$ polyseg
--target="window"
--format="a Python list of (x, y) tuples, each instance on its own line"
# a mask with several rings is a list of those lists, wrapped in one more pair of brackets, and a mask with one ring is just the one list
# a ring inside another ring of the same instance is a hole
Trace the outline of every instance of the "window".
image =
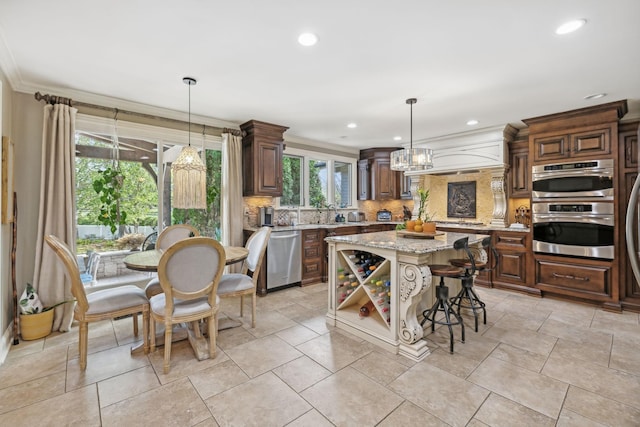
[(124, 177), (121, 200), (117, 207), (119, 211), (126, 212), (126, 221), (112, 234), (109, 228), (101, 224), (98, 218), (100, 214), (100, 200), (92, 185), (101, 170), (112, 165), (115, 152), (112, 135), (114, 127), (113, 121), (80, 115), (77, 122), (76, 143), (76, 209), (78, 245), (78, 253), (82, 254), (89, 250), (105, 251), (118, 249), (116, 239), (128, 234), (147, 235), (162, 228), (158, 224), (165, 226), (178, 223), (189, 223), (198, 229), (202, 235), (221, 239), (220, 215), (221, 211), (221, 153), (219, 139), (209, 136), (205, 140), (193, 145), (204, 147), (207, 170), (207, 200), (208, 206), (207, 210), (175, 209), (171, 207), (171, 161), (175, 159), (187, 141), (187, 134), (182, 131), (130, 123), (118, 123), (118, 141), (120, 156), (119, 166)]
[(299, 156), (295, 156), (283, 155), (283, 195), (280, 199), (280, 204), (286, 206), (298, 206), (302, 204), (302, 191), (303, 187), (302, 182), (303, 177), (302, 172), (302, 162), (303, 158)]
[(283, 196), (277, 199), (275, 207), (297, 207), (306, 208), (325, 207), (329, 205), (337, 207), (353, 207), (355, 188), (355, 180), (353, 176), (357, 159), (326, 155), (320, 155), (319, 153), (296, 149), (287, 149), (287, 153), (283, 157)]

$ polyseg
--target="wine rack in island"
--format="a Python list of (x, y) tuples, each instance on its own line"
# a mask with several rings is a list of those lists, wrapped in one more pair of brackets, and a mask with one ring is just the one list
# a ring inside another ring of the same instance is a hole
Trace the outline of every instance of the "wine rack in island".
[(361, 250), (343, 250), (337, 252), (335, 267), (335, 286), (336, 316), (347, 321), (359, 329), (365, 329), (374, 331), (385, 336), (389, 336), (391, 327), (394, 307), (392, 307), (391, 264), (389, 260), (377, 254)]

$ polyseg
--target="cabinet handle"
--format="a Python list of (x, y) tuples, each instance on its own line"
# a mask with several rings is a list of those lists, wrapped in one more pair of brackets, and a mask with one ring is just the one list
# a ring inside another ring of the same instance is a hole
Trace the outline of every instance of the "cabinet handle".
[(555, 273), (553, 273), (553, 277), (558, 278), (570, 279), (580, 281), (588, 281), (590, 280), (589, 277), (582, 277), (570, 275), (566, 275)]

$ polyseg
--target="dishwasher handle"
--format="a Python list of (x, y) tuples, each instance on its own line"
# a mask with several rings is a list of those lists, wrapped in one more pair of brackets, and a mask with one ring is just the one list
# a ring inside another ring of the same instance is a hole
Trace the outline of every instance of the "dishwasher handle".
[(277, 232), (279, 233), (273, 233), (270, 235), (270, 239), (278, 240), (279, 239), (285, 239), (294, 238), (299, 236), (299, 232), (295, 232), (291, 234), (285, 234), (281, 232)]

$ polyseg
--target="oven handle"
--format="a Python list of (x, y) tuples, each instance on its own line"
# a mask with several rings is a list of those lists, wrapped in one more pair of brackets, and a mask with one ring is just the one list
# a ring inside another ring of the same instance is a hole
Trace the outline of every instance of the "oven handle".
[(638, 176), (635, 181), (630, 194), (630, 198), (627, 207), (625, 233), (628, 253), (628, 257), (636, 282), (640, 284), (640, 267), (638, 259), (640, 255), (637, 250), (635, 238), (633, 235), (633, 224), (636, 220), (635, 214), (638, 206), (638, 194), (640, 187), (640, 176)]
[(559, 178), (592, 176), (601, 177), (613, 178), (613, 170), (606, 168), (602, 169), (591, 169), (587, 171), (583, 170), (576, 170), (568, 171), (570, 170), (559, 172), (555, 171), (551, 172), (532, 172), (532, 179), (534, 182), (543, 180)]
[(583, 223), (598, 224), (608, 226), (614, 226), (614, 216), (608, 216), (581, 214), (573, 216), (571, 215), (545, 214), (533, 214), (533, 223), (558, 222), (568, 222)]

